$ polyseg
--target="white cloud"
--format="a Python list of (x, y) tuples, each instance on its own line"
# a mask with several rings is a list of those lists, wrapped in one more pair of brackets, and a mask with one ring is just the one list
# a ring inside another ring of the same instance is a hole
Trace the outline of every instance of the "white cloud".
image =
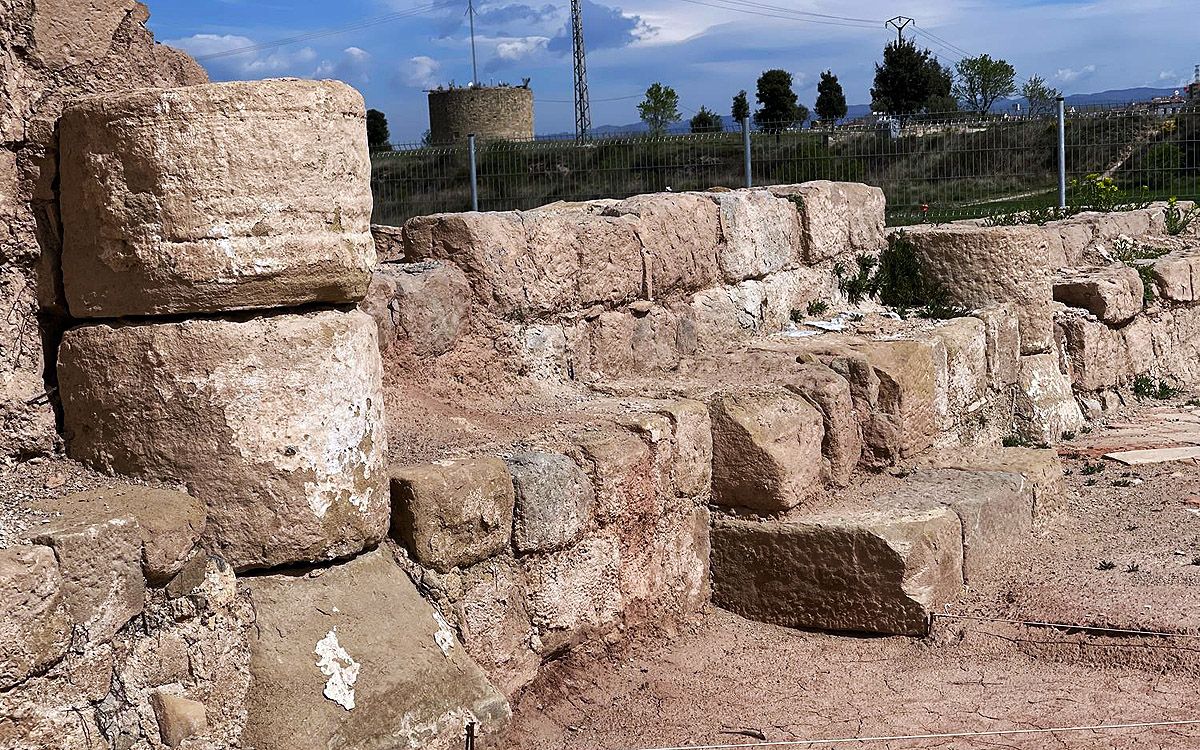
[(1055, 74), (1056, 79), (1065, 83), (1072, 83), (1080, 80), (1089, 77), (1096, 72), (1096, 66), (1093, 64), (1088, 64), (1079, 69), (1063, 68), (1057, 70)]
[(312, 73), (317, 54), (310, 46), (296, 49), (280, 48), (265, 50), (251, 50), (257, 43), (251, 38), (239, 35), (197, 34), (189, 37), (164, 41), (167, 45), (178, 48), (199, 59), (216, 79), (254, 79), (286, 74), (304, 76)]
[(429, 88), (437, 84), (437, 77), (442, 65), (436, 60), (427, 56), (414, 56), (401, 65), (400, 78), (406, 86), (418, 88)]
[(545, 49), (549, 41), (549, 37), (541, 36), (530, 36), (528, 37), (507, 40), (498, 42), (496, 46), (496, 53), (499, 58), (506, 61), (515, 61), (520, 60)]
[(358, 47), (352, 46), (343, 50), (340, 58), (336, 61), (324, 60), (319, 64), (313, 74), (314, 78), (332, 78), (356, 85), (367, 85), (370, 81), (369, 68), (371, 60), (371, 54)]

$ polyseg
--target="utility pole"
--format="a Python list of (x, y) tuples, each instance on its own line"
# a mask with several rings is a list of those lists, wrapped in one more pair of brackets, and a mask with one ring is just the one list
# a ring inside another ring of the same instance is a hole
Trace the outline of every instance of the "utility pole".
[(474, 11), (473, 0), (468, 0), (468, 12), (470, 29), (471, 41), (472, 69), (472, 87), (476, 87), (478, 83), (477, 62), (474, 23)]
[(897, 43), (903, 43), (903, 29), (915, 22), (914, 19), (903, 16), (897, 16), (885, 22), (885, 27), (895, 28), (897, 32)]
[(573, 38), (574, 68), (574, 96), (576, 127), (576, 136), (579, 141), (586, 138), (591, 127), (590, 107), (586, 68), (586, 58), (584, 42), (581, 6), (581, 0), (572, 0), (571, 7)]

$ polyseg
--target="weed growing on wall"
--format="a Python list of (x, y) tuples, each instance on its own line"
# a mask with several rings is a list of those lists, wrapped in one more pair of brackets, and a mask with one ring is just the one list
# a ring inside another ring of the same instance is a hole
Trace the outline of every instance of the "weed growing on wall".
[(1200, 216), (1200, 205), (1194, 205), (1186, 210), (1179, 208), (1177, 197), (1171, 197), (1165, 210), (1166, 229), (1169, 235), (1177, 236), (1188, 230), (1193, 221)]

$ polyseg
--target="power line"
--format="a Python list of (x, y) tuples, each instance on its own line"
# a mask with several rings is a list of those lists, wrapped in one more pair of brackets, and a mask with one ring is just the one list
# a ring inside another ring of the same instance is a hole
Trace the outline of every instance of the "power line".
[(456, 2), (438, 2), (397, 12), (360, 20), (343, 26), (327, 28), (299, 35), (195, 57), (200, 62), (219, 59), (276, 48), (369, 28), (377, 25), (424, 14), (436, 9), (452, 7)]
[(836, 20), (828, 20), (822, 16), (817, 18), (800, 15), (798, 11), (739, 0), (716, 0), (712, 2), (706, 2), (702, 0), (679, 0), (687, 3), (764, 17), (806, 22), (810, 23), (864, 29), (877, 29), (877, 22), (862, 23), (856, 19)]
[(959, 54), (964, 57), (970, 57), (971, 53), (941, 37), (921, 27), (914, 23), (914, 28), (916, 32), (944, 46), (948, 51), (951, 50)]
[[(645, 94), (633, 94), (626, 96), (605, 98), (595, 99), (591, 99), (592, 102), (607, 102), (633, 99), (642, 97)], [(556, 103), (571, 104), (575, 103), (575, 99), (545, 99), (540, 97), (536, 97), (536, 103)]]

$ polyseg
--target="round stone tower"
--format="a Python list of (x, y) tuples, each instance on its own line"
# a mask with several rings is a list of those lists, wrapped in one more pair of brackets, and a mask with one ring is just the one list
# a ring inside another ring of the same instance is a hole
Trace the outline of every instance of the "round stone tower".
[(458, 142), (471, 133), (482, 139), (520, 140), (533, 138), (533, 92), (525, 86), (463, 87), (428, 91), (428, 99), (431, 142), (437, 144)]

